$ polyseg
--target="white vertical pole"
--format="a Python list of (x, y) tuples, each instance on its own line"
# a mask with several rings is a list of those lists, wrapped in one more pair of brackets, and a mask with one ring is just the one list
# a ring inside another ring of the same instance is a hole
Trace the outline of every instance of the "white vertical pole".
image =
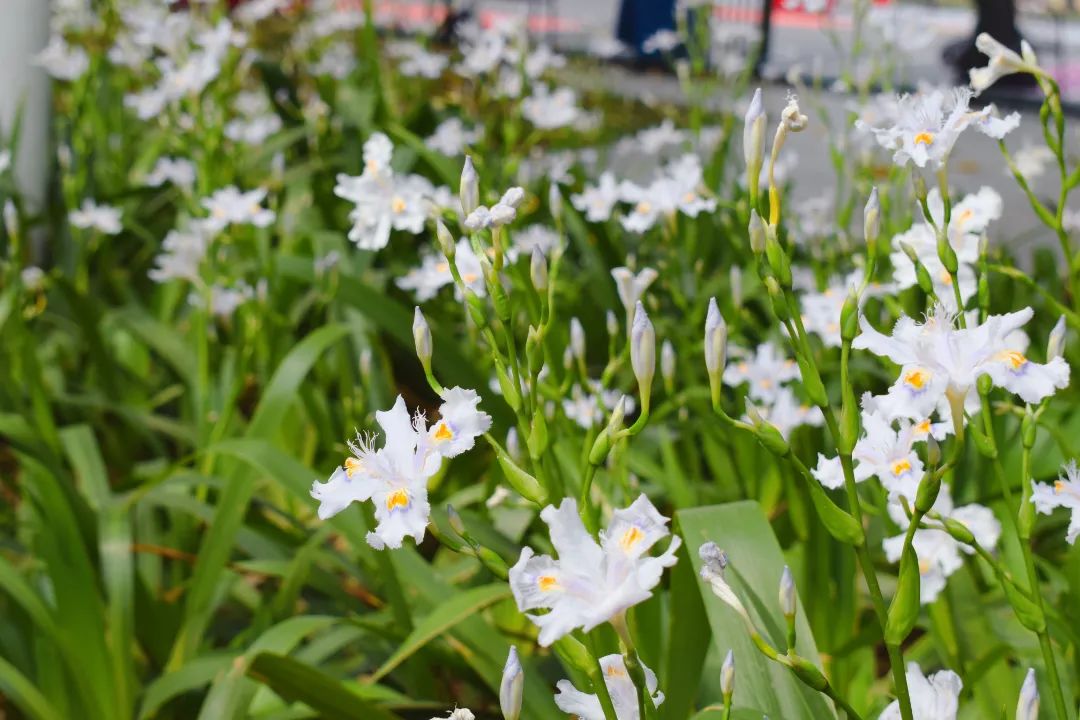
[(21, 104), (23, 111), (19, 148), (15, 160), (15, 171), (21, 189), (35, 209), (40, 207), (44, 199), (47, 177), (47, 169), (50, 165), (48, 140), (50, 135), (49, 118), (49, 80), (45, 71), (31, 64), (33, 56), (45, 46), (48, 36), (49, 0), (0, 0), (0, 103), (0, 128), (6, 141), (10, 133)]

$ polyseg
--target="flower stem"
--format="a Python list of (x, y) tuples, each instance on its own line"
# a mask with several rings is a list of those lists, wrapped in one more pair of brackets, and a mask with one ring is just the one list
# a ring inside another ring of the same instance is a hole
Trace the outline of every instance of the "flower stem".
[(596, 642), (592, 634), (585, 634), (589, 651), (595, 662), (594, 672), (589, 674), (591, 681), (604, 713), (605, 720), (619, 720), (612, 701), (606, 682), (604, 670), (601, 664)]

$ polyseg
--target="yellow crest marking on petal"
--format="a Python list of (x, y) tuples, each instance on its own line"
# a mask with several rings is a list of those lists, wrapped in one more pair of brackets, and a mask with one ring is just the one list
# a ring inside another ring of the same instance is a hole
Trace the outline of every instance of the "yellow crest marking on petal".
[(409, 497), (407, 491), (403, 489), (398, 489), (391, 493), (386, 500), (386, 506), (388, 511), (393, 511), (395, 508), (400, 507), (407, 508), (410, 503)]
[(1028, 362), (1027, 358), (1021, 353), (1017, 351), (1003, 351), (997, 355), (999, 360), (1010, 365), (1015, 370), (1019, 369)]
[(925, 560), (919, 560), (919, 570), (921, 575), (924, 575), (928, 573), (930, 569), (930, 563)]
[(625, 531), (620, 539), (620, 545), (624, 551), (628, 552), (644, 538), (643, 532), (638, 527), (632, 527)]
[(652, 205), (647, 201), (641, 201), (636, 205), (635, 210), (640, 214), (649, 214), (652, 209)]
[(454, 434), (445, 421), (441, 421), (437, 424), (434, 436), (435, 440), (442, 441), (452, 440), (454, 438)]
[(542, 592), (550, 592), (558, 588), (559, 584), (557, 578), (553, 576), (546, 575), (544, 576), (540, 576), (537, 580), (537, 585)]
[(910, 387), (918, 390), (922, 390), (930, 379), (930, 373), (921, 369), (907, 371), (903, 377), (903, 382)]
[(606, 668), (605, 672), (608, 676), (615, 677), (622, 677), (626, 676), (626, 672), (623, 668), (616, 665), (611, 665)]
[(363, 463), (358, 459), (354, 457), (347, 457), (344, 463), (346, 474), (348, 478), (352, 478), (354, 474), (363, 470)]
[(895, 461), (890, 468), (894, 476), (899, 476), (906, 472), (910, 471), (912, 468), (910, 461), (906, 459)]
[(917, 134), (914, 138), (914, 144), (930, 145), (935, 141), (935, 136), (932, 132), (924, 131)]
[(407, 206), (407, 204), (404, 199), (399, 196), (395, 196), (391, 202), (391, 209), (395, 214), (399, 214), (405, 210)]
[(931, 423), (930, 419), (926, 419), (916, 425), (914, 429), (917, 434), (922, 435), (926, 435), (930, 433), (931, 427)]
[(477, 281), (479, 276), (475, 273), (466, 273), (462, 275), (462, 280), (467, 284), (471, 284)]

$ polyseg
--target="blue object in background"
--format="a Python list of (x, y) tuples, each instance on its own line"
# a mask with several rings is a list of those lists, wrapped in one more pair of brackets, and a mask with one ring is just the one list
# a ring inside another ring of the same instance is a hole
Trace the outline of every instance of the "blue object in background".
[(634, 49), (639, 56), (649, 55), (643, 51), (643, 43), (657, 31), (665, 29), (675, 30), (675, 0), (623, 0), (619, 17), (617, 31), (617, 38), (627, 46)]

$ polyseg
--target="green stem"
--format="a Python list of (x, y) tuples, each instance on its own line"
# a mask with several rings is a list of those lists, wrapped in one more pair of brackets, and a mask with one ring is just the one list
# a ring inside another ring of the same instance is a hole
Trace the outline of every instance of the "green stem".
[[(1052, 691), (1056, 715), (1061, 720), (1065, 720), (1069, 717), (1053, 650), (1048, 631), (1043, 623), (1043, 629), (1037, 633), (1042, 654)], [(1028, 576), (1031, 595), (1041, 614), (1045, 617), (1045, 609), (1042, 595), (1039, 591), (1038, 577), (1031, 546), (1030, 531), (1030, 523), (1019, 522), (1018, 527), (1018, 534)], [(1023, 490), (1021, 514), (1026, 509), (1032, 512), (1028, 507), (1031, 502), (1030, 459), (1032, 443), (1024, 442), (1021, 460), (1021, 476)]]
[(595, 670), (589, 676), (604, 713), (605, 720), (619, 720), (608, 689), (604, 670), (601, 664), (596, 641), (592, 634), (586, 634), (589, 651), (595, 662)]

